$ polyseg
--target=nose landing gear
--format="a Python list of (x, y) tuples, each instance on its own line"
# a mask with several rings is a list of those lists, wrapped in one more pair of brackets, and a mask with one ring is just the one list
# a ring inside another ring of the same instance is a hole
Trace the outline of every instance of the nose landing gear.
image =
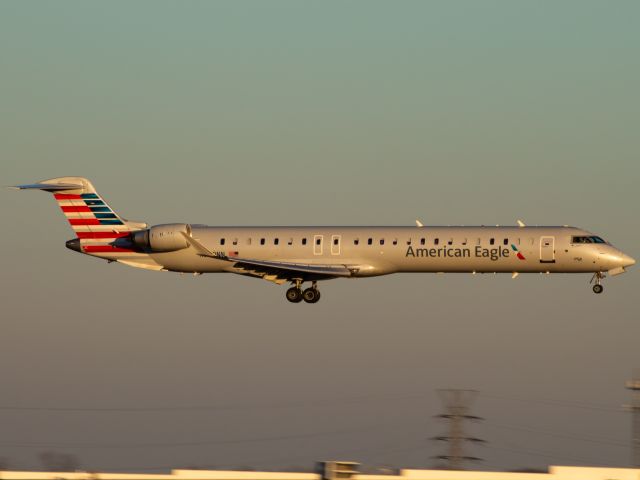
[(298, 303), (303, 300), (307, 303), (317, 303), (321, 296), (320, 292), (317, 287), (317, 282), (313, 281), (311, 287), (306, 289), (303, 291), (301, 287), (303, 282), (301, 279), (295, 279), (295, 286), (288, 289), (286, 293), (286, 297), (288, 301), (294, 303)]
[(599, 294), (603, 292), (604, 288), (601, 284), (602, 279), (606, 277), (605, 276), (602, 272), (595, 272), (590, 282), (591, 283), (595, 282), (595, 283), (592, 288), (592, 289), (595, 294)]

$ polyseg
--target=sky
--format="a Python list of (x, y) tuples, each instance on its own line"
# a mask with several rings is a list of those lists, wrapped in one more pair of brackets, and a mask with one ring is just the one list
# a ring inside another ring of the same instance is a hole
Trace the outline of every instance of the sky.
[[(60, 176), (87, 176), (118, 214), (151, 224), (185, 222), (219, 225), (412, 225), (417, 218), (427, 225), (527, 224), (580, 226), (606, 238), (629, 255), (640, 258), (638, 208), (640, 100), (640, 3), (632, 1), (251, 2), (83, 1), (37, 2), (0, 2), (0, 185), (15, 185)], [(289, 305), (282, 288), (260, 280), (229, 275), (184, 276), (138, 270), (85, 257), (63, 247), (73, 235), (52, 199), (42, 193), (2, 189), (1, 193), (0, 280), (0, 460), (13, 469), (38, 469), (44, 450), (73, 455), (85, 469), (149, 471), (180, 467), (310, 468), (317, 459), (355, 460), (369, 466), (428, 468), (445, 448), (429, 440), (447, 428), (434, 418), (443, 408), (435, 390), (449, 388), (479, 390), (471, 412), (486, 419), (468, 428), (489, 443), (468, 452), (485, 459), (480, 469), (545, 468), (550, 464), (629, 466), (630, 415), (621, 407), (631, 399), (623, 384), (639, 366), (637, 293), (640, 281), (637, 270), (606, 280), (603, 295), (592, 295), (588, 275), (407, 275), (325, 282), (318, 305)]]

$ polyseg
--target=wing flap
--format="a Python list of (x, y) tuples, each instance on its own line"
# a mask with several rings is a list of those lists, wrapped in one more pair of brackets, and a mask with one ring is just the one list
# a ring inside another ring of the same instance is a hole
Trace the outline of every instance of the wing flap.
[(233, 262), (235, 267), (253, 270), (260, 268), (275, 270), (286, 270), (292, 272), (296, 272), (319, 275), (324, 275), (334, 277), (349, 277), (353, 273), (344, 265), (322, 264), (309, 264), (288, 262), (272, 261), (266, 261), (233, 257), (227, 257), (221, 259)]

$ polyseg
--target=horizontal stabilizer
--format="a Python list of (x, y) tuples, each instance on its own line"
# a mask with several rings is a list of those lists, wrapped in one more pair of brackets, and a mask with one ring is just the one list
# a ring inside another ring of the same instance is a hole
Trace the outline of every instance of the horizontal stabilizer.
[(30, 184), (11, 186), (10, 188), (22, 190), (31, 189), (37, 189), (47, 191), (70, 190), (75, 190), (82, 189), (84, 185), (78, 184), (71, 184), (65, 183), (55, 184), (38, 183), (34, 184)]

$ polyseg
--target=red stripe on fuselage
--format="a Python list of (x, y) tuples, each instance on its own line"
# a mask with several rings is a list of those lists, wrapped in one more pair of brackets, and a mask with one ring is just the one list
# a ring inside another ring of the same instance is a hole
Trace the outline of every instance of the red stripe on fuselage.
[(125, 248), (113, 247), (109, 245), (93, 246), (82, 246), (83, 250), (88, 253), (107, 253), (128, 252), (134, 252), (134, 250)]
[(83, 239), (92, 239), (115, 238), (119, 238), (129, 236), (130, 232), (118, 232), (120, 233), (112, 232), (76, 232), (78, 238)]
[(93, 219), (68, 219), (69, 223), (72, 225), (100, 225), (100, 221), (95, 218), (91, 218)]
[(91, 212), (90, 208), (86, 206), (61, 206), (62, 211), (65, 212)]
[(57, 200), (81, 200), (83, 196), (76, 194), (54, 194), (54, 198)]

